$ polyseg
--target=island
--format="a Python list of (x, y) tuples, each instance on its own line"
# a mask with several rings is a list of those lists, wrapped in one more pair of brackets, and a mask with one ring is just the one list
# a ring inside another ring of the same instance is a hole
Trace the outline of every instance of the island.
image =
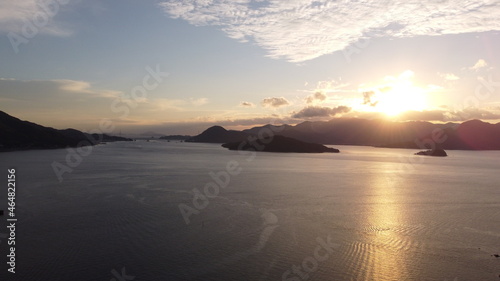
[(415, 155), (433, 156), (440, 157), (444, 157), (448, 156), (446, 152), (442, 149), (438, 148), (430, 150), (422, 151), (415, 153)]
[(220, 126), (212, 126), (200, 134), (192, 137), (185, 140), (187, 142), (215, 143), (223, 143), (243, 141), (249, 137), (249, 134), (240, 131), (228, 130)]
[(327, 147), (321, 144), (304, 142), (291, 138), (277, 135), (273, 137), (265, 139), (251, 138), (243, 141), (231, 142), (223, 144), (221, 146), (230, 150), (248, 150), (252, 151), (275, 152), (307, 153), (337, 153), (341, 152), (337, 149)]

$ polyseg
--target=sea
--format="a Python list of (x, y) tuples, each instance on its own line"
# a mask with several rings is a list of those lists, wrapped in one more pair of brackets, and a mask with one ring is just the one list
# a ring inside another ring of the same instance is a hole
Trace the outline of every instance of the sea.
[[(341, 153), (309, 154), (229, 151), (217, 144), (137, 140), (132, 142), (117, 142), (78, 149), (38, 150), (0, 153), (1, 184), (0, 206), (5, 212), (0, 219), (0, 280), (44, 281), (213, 280), (382, 280), (430, 280), (434, 281), (500, 280), (500, 237), (500, 151), (448, 151), (448, 157), (414, 156), (415, 150), (379, 148), (360, 146), (335, 146)], [(7, 202), (7, 169), (15, 169), (15, 215), (10, 217)], [(10, 264), (11, 240), (15, 241), (15, 273), (9, 272)], [(9, 218), (16, 218), (14, 233), (7, 228)]]

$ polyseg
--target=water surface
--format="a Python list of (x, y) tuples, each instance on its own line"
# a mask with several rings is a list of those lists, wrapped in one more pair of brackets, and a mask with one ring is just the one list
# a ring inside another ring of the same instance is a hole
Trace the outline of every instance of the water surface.
[[(1, 242), (2, 280), (111, 280), (123, 270), (135, 280), (492, 280), (499, 280), (500, 260), (491, 256), (500, 252), (500, 151), (448, 151), (449, 157), (439, 158), (412, 155), (413, 150), (347, 146), (334, 146), (341, 150), (341, 154), (299, 154), (259, 153), (252, 155), (223, 149), (219, 145), (185, 143), (136, 141), (95, 146), (87, 157), (59, 182), (51, 166), (54, 161), (65, 163), (66, 150), (10, 152), (0, 154), (0, 166), (4, 172), (11, 167), (17, 168), (17, 263), (15, 276), (6, 273), (5, 240)], [(193, 204), (194, 188), (203, 194), (205, 185), (215, 183), (209, 172), (221, 175), (229, 163), (241, 172), (230, 175), (228, 185), (211, 198), (197, 201), (199, 210)], [(195, 209), (187, 225), (179, 208), (180, 203)], [(319, 241), (329, 241), (329, 249), (321, 248)]]

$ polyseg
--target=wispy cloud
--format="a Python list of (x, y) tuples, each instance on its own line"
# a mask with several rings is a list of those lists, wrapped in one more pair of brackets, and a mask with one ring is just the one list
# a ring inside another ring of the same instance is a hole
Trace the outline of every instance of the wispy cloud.
[(452, 73), (438, 73), (438, 75), (447, 81), (455, 81), (461, 79), (458, 76)]
[(293, 62), (305, 61), (343, 49), (357, 41), (371, 37), (412, 37), (422, 35), (439, 35), (500, 30), (500, 3), (496, 0), (452, 0), (436, 1), (432, 0), (386, 1), (365, 0), (361, 1), (296, 0), (291, 1), (251, 0), (167, 0), (159, 4), (171, 18), (180, 18), (196, 26), (217, 26), (231, 38), (244, 42), (251, 40), (267, 51), (270, 58), (284, 59)]
[(398, 117), (397, 115), (397, 120), (402, 121), (410, 121), (414, 120), (425, 121), (450, 121), (452, 120), (447, 120), (446, 116), (445, 111), (439, 110), (429, 110), (417, 111), (412, 110), (401, 113)]
[(10, 114), (24, 118), (28, 120), (46, 125), (59, 127), (62, 128), (75, 126), (84, 122), (87, 123), (98, 122), (98, 116), (102, 116), (111, 113), (110, 106), (113, 100), (118, 98), (122, 93), (118, 91), (96, 89), (89, 83), (84, 81), (68, 80), (26, 80), (8, 79), (6, 80), (0, 79), (0, 89), (1, 95), (0, 110), (5, 110)]
[[(113, 90), (95, 88), (92, 84), (86, 81), (70, 80), (30, 80), (4, 79), (0, 78), (0, 110), (6, 111), (10, 114), (45, 125), (63, 128), (78, 126), (84, 126), (93, 128), (99, 124), (101, 118), (116, 118), (116, 108), (128, 108), (131, 113), (130, 117), (145, 120), (157, 118), (158, 112), (170, 113), (174, 111), (179, 112), (188, 109), (191, 101), (160, 98), (134, 98), (131, 94)], [(125, 120), (122, 122), (129, 122), (132, 120)]]
[(329, 93), (333, 93), (338, 92), (343, 90), (351, 84), (343, 82), (342, 83), (341, 79), (335, 80), (337, 79), (332, 79), (334, 80), (322, 81), (318, 81), (316, 87), (315, 92)]
[(24, 34), (42, 33), (57, 36), (67, 36), (72, 34), (72, 31), (59, 22), (54, 19), (57, 15), (71, 0), (57, 1), (21, 0), (12, 1), (4, 0), (0, 2), (0, 32), (12, 32), (25, 35)]
[(500, 113), (496, 110), (490, 110), (472, 107), (468, 107), (470, 108), (466, 108), (459, 110), (450, 110), (444, 113), (447, 121), (464, 121), (472, 119), (491, 120), (500, 120)]
[(208, 98), (200, 98), (194, 99), (196, 98), (190, 98), (190, 103), (195, 106), (200, 106), (204, 105), (208, 103)]
[(288, 100), (283, 97), (274, 97), (270, 98), (265, 98), (261, 103), (262, 106), (267, 107), (271, 107), (276, 108), (290, 104)]
[(89, 82), (76, 80), (29, 80), (7, 79), (0, 79), (0, 91), (3, 97), (21, 101), (33, 100), (36, 104), (42, 101), (50, 103), (57, 102), (66, 99), (74, 99), (76, 98), (80, 100), (84, 99), (109, 98), (118, 98), (122, 93), (118, 91), (95, 89)]

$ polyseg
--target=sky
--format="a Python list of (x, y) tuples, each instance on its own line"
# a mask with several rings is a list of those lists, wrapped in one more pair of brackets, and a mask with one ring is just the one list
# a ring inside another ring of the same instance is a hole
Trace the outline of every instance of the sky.
[(454, 0), (392, 1), (348, 0), (328, 1), (297, 0), (283, 1), (257, 0), (35, 0), (0, 0), (0, 110), (21, 119), (60, 129), (73, 128), (88, 132), (105, 129), (132, 134), (196, 134), (213, 125), (239, 129), (266, 124), (296, 124), (304, 121), (329, 120), (336, 118), (380, 118), (397, 121), (461, 122), (475, 118), (492, 123), (500, 122), (500, 1)]

